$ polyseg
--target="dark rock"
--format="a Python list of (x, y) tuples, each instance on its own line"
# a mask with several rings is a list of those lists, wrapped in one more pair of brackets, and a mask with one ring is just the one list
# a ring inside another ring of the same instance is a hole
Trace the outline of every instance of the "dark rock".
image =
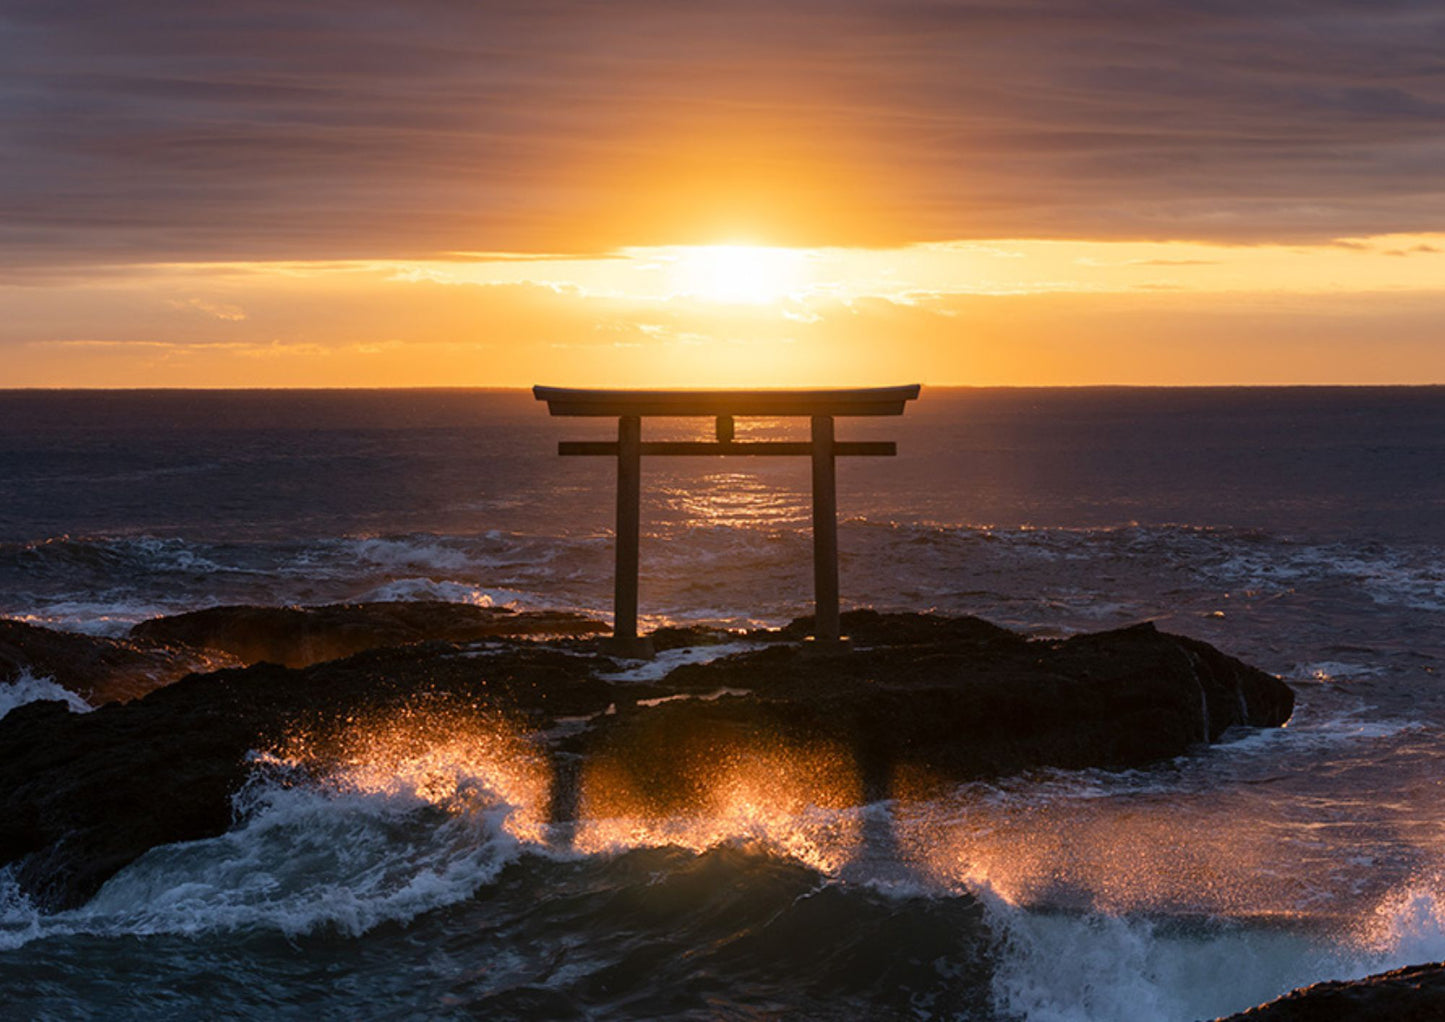
[(506, 639), (465, 646), (436, 641), (375, 650), (298, 669), (267, 663), (188, 677), (133, 702), (78, 716), (51, 702), (22, 707), (0, 721), (0, 864), (11, 863), (21, 887), (45, 907), (73, 906), (86, 900), (107, 877), (154, 845), (218, 835), (232, 823), (230, 799), (252, 773), (249, 751), (276, 747), (290, 734), (359, 729), (375, 715), (415, 712), (429, 729), (428, 715), (500, 714), (522, 732), (538, 735), (566, 717), (576, 722), (556, 732), (550, 812), (555, 820), (574, 819), (578, 775), (597, 763), (660, 813), (687, 802), (722, 763), (794, 753), (804, 772), (815, 762), (842, 763), (856, 783), (834, 787), (842, 803), (924, 792), (928, 784), (998, 776), (1041, 767), (1139, 767), (1178, 755), (1235, 724), (1276, 725), (1288, 718), (1293, 698), (1287, 685), (1201, 643), (1160, 633), (1150, 625), (1061, 641), (1032, 641), (980, 621), (907, 615), (848, 616), (846, 625), (876, 644), (825, 656), (804, 644), (779, 642), (707, 664), (683, 666), (656, 683), (606, 681), (619, 665), (584, 648)]
[(508, 608), (434, 602), (382, 602), (301, 607), (225, 606), (149, 620), (133, 626), (131, 637), (223, 651), (245, 663), (270, 662), (300, 668), (371, 649), (434, 640), (461, 642), (504, 636), (580, 636), (611, 632), (608, 625), (573, 614), (554, 612), (518, 612)]
[(118, 700), (133, 699), (195, 671), (212, 670), (236, 664), (234, 658), (222, 653), (209, 653), (164, 642), (144, 640), (118, 640), (56, 631), (9, 619), (0, 619), (0, 682), (13, 682), (23, 670), (35, 677), (48, 677), (93, 705)]
[(1324, 982), (1296, 990), (1271, 1002), (1228, 1017), (1217, 1022), (1371, 1022), (1438, 1022), (1445, 1017), (1445, 962), (1408, 967), (1352, 981)]
[[(1023, 636), (975, 617), (946, 617), (928, 614), (906, 613), (882, 613), (868, 608), (844, 612), (840, 619), (841, 633), (854, 643), (861, 645), (914, 645), (934, 643), (954, 643), (1023, 641)], [(773, 637), (799, 642), (814, 634), (814, 617), (797, 618), (784, 628), (771, 633), (766, 631), (750, 633), (750, 637)]]
[(996, 777), (1039, 767), (1120, 769), (1140, 767), (1182, 754), (1195, 744), (1217, 740), (1229, 726), (1278, 726), (1289, 719), (1294, 695), (1284, 683), (1198, 641), (1157, 632), (1150, 624), (1058, 641), (1033, 641), (974, 619), (921, 619), (916, 615), (872, 615), (866, 620), (871, 638), (896, 642), (822, 658), (797, 645), (781, 645), (675, 669), (662, 686), (699, 695), (726, 690), (745, 693), (707, 701), (675, 700), (589, 732), (585, 754), (606, 756), (661, 801), (670, 790), (682, 801), (690, 797), (677, 778), (705, 771), (703, 764), (728, 757), (729, 751), (781, 743), (795, 747), (825, 745), (851, 749), (861, 773), (867, 801), (897, 795), (901, 777), (911, 777), (911, 793), (929, 778), (942, 782)]
[(692, 625), (688, 626), (669, 626), (657, 629), (646, 636), (651, 641), (655, 652), (662, 652), (675, 649), (712, 646), (738, 640), (743, 635), (722, 629), (703, 626)]

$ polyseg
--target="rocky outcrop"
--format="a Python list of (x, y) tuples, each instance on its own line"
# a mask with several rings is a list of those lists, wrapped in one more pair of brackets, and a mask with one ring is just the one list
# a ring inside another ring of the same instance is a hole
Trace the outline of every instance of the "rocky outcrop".
[(241, 788), (251, 768), (247, 753), (276, 744), (294, 727), (404, 707), (484, 702), (497, 707), (513, 707), (530, 724), (547, 724), (555, 714), (596, 712), (606, 708), (610, 687), (589, 677), (590, 660), (543, 648), (514, 649), (494, 657), (460, 657), (456, 646), (437, 644), (376, 651), (298, 671), (270, 663), (191, 676), (131, 703), (109, 705), (88, 714), (72, 714), (62, 702), (36, 702), (17, 708), (0, 721), (0, 863), (14, 862), (18, 881), (38, 904), (48, 907), (74, 906), (86, 900), (109, 876), (152, 846), (220, 834), (232, 823), (231, 796)]
[(849, 750), (859, 767), (865, 800), (924, 793), (919, 786), (1001, 776), (1039, 767), (1124, 769), (1144, 766), (1182, 754), (1193, 744), (1216, 740), (1230, 726), (1277, 726), (1290, 719), (1294, 695), (1285, 683), (1197, 641), (1158, 632), (1151, 624), (1057, 641), (1030, 640), (977, 619), (859, 613), (843, 615), (849, 635), (875, 643), (833, 656), (820, 655), (805, 644), (782, 644), (672, 671), (663, 685), (680, 693), (745, 692), (749, 695), (709, 700), (674, 700), (587, 731), (575, 744), (582, 755), (608, 755), (652, 793), (672, 790), (683, 763), (700, 764), (726, 756), (725, 743), (786, 741), (796, 747), (825, 745)]
[(0, 682), (14, 682), (23, 671), (34, 677), (48, 677), (93, 705), (136, 698), (194, 672), (235, 665), (237, 661), (226, 653), (208, 652), (164, 642), (141, 639), (120, 640), (55, 631), (16, 620), (0, 619)]
[(303, 667), (371, 649), (434, 640), (465, 642), (500, 636), (576, 636), (610, 632), (608, 625), (565, 612), (520, 612), (504, 607), (487, 607), (445, 602), (375, 602), (304, 607), (225, 606), (148, 620), (135, 625), (130, 634), (135, 639), (185, 645), (224, 652), (244, 663), (271, 662), (293, 667)]
[(1438, 1022), (1445, 1017), (1445, 963), (1412, 966), (1352, 981), (1329, 981), (1299, 989), (1271, 1002), (1216, 1022), (1400, 1022)]
[(247, 753), (281, 744), (289, 734), (361, 727), (374, 716), (397, 713), (501, 717), (522, 733), (551, 735), (553, 819), (574, 819), (578, 765), (605, 761), (615, 782), (642, 794), (661, 813), (691, 796), (688, 786), (713, 765), (771, 750), (827, 749), (859, 782), (838, 797), (857, 801), (925, 792), (929, 783), (993, 777), (1039, 767), (1137, 767), (1178, 755), (1235, 724), (1274, 726), (1288, 719), (1294, 697), (1284, 683), (1198, 642), (1140, 627), (1058, 641), (1029, 640), (975, 619), (857, 614), (843, 622), (858, 643), (852, 650), (819, 650), (775, 632), (751, 652), (675, 669), (659, 682), (618, 680), (619, 664), (598, 652), (595, 641), (422, 643), (375, 650), (298, 669), (270, 663), (191, 676), (136, 701), (78, 716), (58, 702), (24, 705), (0, 721), (0, 863), (10, 863), (22, 888), (48, 908), (82, 903), (113, 873), (154, 845), (218, 835), (232, 824), (231, 798), (253, 771)]

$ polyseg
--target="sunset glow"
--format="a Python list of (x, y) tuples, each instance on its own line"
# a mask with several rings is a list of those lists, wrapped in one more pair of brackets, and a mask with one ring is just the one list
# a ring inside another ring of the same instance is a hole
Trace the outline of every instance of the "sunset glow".
[(0, 231), (0, 337), (8, 386), (526, 386), (544, 377), (582, 385), (827, 385), (909, 378), (933, 385), (1404, 383), (1445, 381), (1445, 209), (1439, 184), (1439, 79), (1411, 71), (1435, 59), (1429, 18), (1401, 9), (1298, 9), (1278, 19), (1190, 8), (1148, 18), (1058, 0), (1058, 17), (964, 4), (909, 14), (866, 2), (855, 11), (771, 7), (724, 12), (664, 4), (539, 16), (497, 5), (377, 21), (321, 12), (301, 30), (238, 35), (225, 20), (186, 15), (186, 45), (139, 43), (172, 21), (140, 19), (132, 47), (111, 45), (101, 20), (36, 8), (13, 26), (47, 42), (17, 64), (3, 207), (14, 212)]
[[(15, 385), (326, 386), (436, 385), (519, 386), (558, 375), (600, 385), (845, 385), (876, 381), (885, 349), (889, 374), (945, 384), (1404, 382), (1445, 377), (1445, 347), (1436, 340), (1445, 312), (1445, 233), (1352, 238), (1330, 244), (1242, 246), (1191, 242), (988, 240), (890, 248), (790, 248), (733, 245), (626, 248), (600, 256), (535, 256), (480, 253), (424, 260), (162, 264), (60, 272), (48, 280), (7, 288), (10, 317), (0, 324)], [(1258, 344), (1250, 323), (1269, 328), (1271, 343)]]
[(801, 282), (801, 269), (806, 256), (797, 250), (741, 245), (717, 245), (676, 249), (663, 257), (671, 260), (673, 275), (680, 285), (680, 293), (718, 302), (759, 304), (778, 301), (791, 293)]

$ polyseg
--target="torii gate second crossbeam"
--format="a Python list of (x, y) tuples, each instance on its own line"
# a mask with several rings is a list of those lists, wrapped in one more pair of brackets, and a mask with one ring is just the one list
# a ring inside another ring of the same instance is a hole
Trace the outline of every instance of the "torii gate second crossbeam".
[[(694, 456), (811, 456), (812, 464), (815, 606), (815, 639), (834, 644), (840, 639), (835, 457), (841, 456), (891, 456), (897, 453), (894, 442), (849, 442), (835, 440), (833, 419), (839, 416), (902, 415), (907, 401), (918, 398), (919, 384), (879, 388), (776, 390), (589, 390), (534, 386), (535, 399), (547, 402), (551, 416), (618, 417), (618, 441), (560, 441), (559, 456), (615, 456), (618, 465), (613, 649), (623, 656), (651, 656), (651, 642), (637, 635), (640, 513), (640, 460), (643, 455)], [(811, 418), (811, 441), (734, 441), (734, 418), (747, 416), (770, 417), (805, 416)], [(716, 441), (641, 441), (641, 418), (646, 417), (716, 417)]]

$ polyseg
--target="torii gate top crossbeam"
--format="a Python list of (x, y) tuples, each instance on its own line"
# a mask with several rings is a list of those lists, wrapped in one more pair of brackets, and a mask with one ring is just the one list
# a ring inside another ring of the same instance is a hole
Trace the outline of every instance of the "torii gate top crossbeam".
[(902, 414), (907, 401), (918, 398), (919, 384), (892, 387), (839, 389), (679, 390), (590, 390), (537, 386), (533, 388), (535, 399), (547, 402), (552, 416), (765, 416), (873, 416)]

